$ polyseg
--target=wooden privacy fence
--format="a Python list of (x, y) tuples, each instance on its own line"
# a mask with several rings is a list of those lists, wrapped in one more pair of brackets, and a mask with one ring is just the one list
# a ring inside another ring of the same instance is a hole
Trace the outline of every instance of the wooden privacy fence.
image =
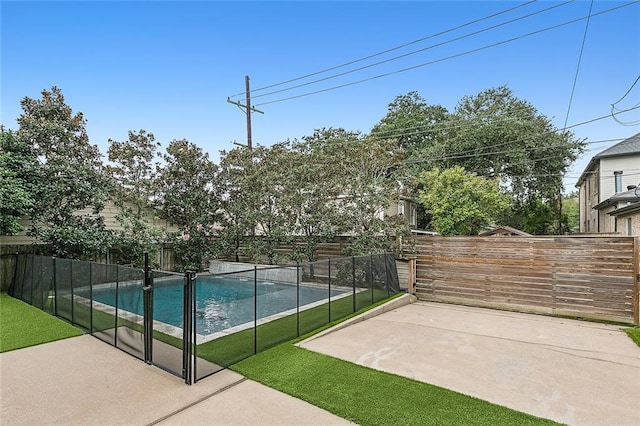
[(429, 237), (417, 237), (416, 245), (417, 255), (413, 269), (415, 274), (413, 291), (420, 300), (437, 301), (597, 320), (603, 320), (639, 324), (639, 289), (640, 237)]

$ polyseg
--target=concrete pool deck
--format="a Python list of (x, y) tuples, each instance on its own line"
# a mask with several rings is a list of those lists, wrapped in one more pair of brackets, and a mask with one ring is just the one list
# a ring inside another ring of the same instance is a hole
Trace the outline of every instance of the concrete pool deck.
[(129, 425), (172, 424), (296, 424), (341, 425), (349, 422), (312, 405), (249, 380), (229, 370), (222, 371), (191, 386), (158, 368), (149, 365), (89, 335), (82, 336), (0, 354), (0, 424), (5, 425), (104, 425), (125, 424)]
[[(640, 348), (618, 326), (574, 320), (437, 303), (419, 302), (387, 312), (333, 332), (315, 336), (303, 342), (299, 346), (359, 364), (433, 384), (537, 416), (575, 425), (640, 425)], [(417, 404), (421, 404), (419, 395), (411, 395)]]
[[(538, 416), (576, 425), (640, 425), (640, 349), (616, 326), (486, 309), (422, 302), (405, 306), (408, 296), (404, 296), (301, 343), (300, 346), (363, 365), (437, 385)], [(93, 337), (87, 335), (0, 354), (0, 425), (60, 424), (75, 425), (130, 424), (142, 425), (217, 424), (349, 424), (344, 420), (307, 403), (246, 379), (232, 371), (224, 370), (191, 386), (156, 367), (152, 367)], [(411, 395), (417, 404), (421, 404), (420, 395)]]

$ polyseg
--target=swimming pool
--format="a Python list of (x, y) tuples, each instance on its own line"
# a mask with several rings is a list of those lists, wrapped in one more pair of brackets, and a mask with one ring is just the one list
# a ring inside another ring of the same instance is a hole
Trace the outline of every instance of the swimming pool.
[[(206, 336), (228, 329), (254, 322), (254, 281), (222, 276), (213, 276), (201, 275), (196, 280), (196, 333)], [(183, 328), (183, 278), (168, 278), (154, 281), (153, 320), (179, 328)], [(256, 304), (257, 320), (296, 309), (298, 297), (295, 284), (288, 284), (265, 282), (258, 282), (256, 286), (257, 299)], [(118, 289), (118, 308), (141, 316), (143, 311), (140, 285), (120, 285)], [(328, 288), (319, 286), (300, 284), (300, 309), (305, 309), (328, 300), (329, 294)], [(116, 293), (114, 287), (93, 288), (92, 295), (94, 301), (112, 307), (116, 306)], [(349, 294), (346, 289), (331, 288), (331, 298)]]

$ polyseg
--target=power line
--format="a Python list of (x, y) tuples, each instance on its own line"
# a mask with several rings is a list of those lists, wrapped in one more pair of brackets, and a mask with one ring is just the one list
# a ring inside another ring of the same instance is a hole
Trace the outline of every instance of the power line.
[(384, 60), (380, 61), (354, 69), (304, 83), (273, 91), (254, 96), (254, 98), (258, 98), (284, 92), (340, 77), (390, 62), (400, 59), (457, 41), (495, 29), (554, 9), (559, 7), (566, 6), (576, 0), (570, 0), (563, 3), (554, 5), (550, 7), (516, 18), (479, 30), (439, 43)]
[[(420, 159), (405, 161), (409, 164), (415, 163), (414, 164), (431, 161), (456, 159), (463, 158), (486, 155), (496, 153), (479, 153), (467, 154), (461, 153), (460, 155), (437, 157), (424, 159)], [(494, 145), (489, 147), (496, 147), (525, 141), (537, 137), (558, 132), (555, 130), (548, 130), (550, 131), (543, 132), (525, 137), (517, 140)], [(603, 119), (610, 118), (609, 114), (602, 116), (568, 126), (566, 126), (564, 130), (581, 126), (595, 122)], [(633, 108), (624, 110), (618, 113), (626, 112), (640, 108), (640, 105)], [(497, 152), (501, 154), (505, 152)]]
[[(611, 105), (611, 115), (615, 121), (624, 126), (634, 126), (640, 124), (640, 120), (629, 122), (623, 122), (616, 117), (614, 112), (618, 112), (621, 110), (614, 105), (619, 103), (626, 98), (626, 97), (636, 85), (640, 79), (640, 75), (639, 74), (634, 82), (620, 99), (612, 104)], [(636, 106), (640, 105), (639, 102)]]
[(574, 95), (579, 73), (580, 66), (585, 44), (587, 34), (591, 15), (593, 6), (593, 0), (591, 0), (588, 17), (586, 23), (582, 41), (580, 52), (577, 64), (572, 88), (566, 115), (564, 124), (565, 128), (568, 120)]
[[(398, 50), (403, 48), (438, 36), (443, 35), (474, 24), (512, 11), (536, 2), (536, 0), (532, 0), (521, 4), (484, 17), (473, 20), (457, 26), (410, 42), (376, 53), (354, 60), (315, 72), (281, 82), (258, 88), (253, 90), (254, 93), (260, 91), (297, 81), (347, 66), (357, 63)], [(235, 97), (245, 94), (241, 92), (230, 97)]]
[[(381, 74), (364, 79), (302, 94), (274, 100), (258, 104), (255, 106), (261, 106), (276, 103), (313, 95), (351, 86), (401, 73), (448, 60), (474, 53), (508, 43), (534, 35), (559, 28), (565, 26), (587, 19), (586, 16), (527, 33), (522, 35), (498, 42), (474, 49), (446, 57), (420, 64), (394, 71)], [(638, 3), (640, 0), (635, 1), (623, 4), (591, 15), (593, 17), (601, 15)]]
[(621, 102), (631, 91), (638, 82), (640, 79), (640, 73), (634, 82), (620, 99), (612, 104), (612, 106), (616, 105), (616, 104)]

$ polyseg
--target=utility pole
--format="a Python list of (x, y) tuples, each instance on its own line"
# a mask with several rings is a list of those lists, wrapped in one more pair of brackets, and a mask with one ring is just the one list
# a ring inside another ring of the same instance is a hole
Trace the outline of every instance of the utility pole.
[(245, 83), (246, 95), (245, 99), (247, 104), (243, 104), (237, 101), (233, 101), (229, 98), (227, 98), (227, 102), (235, 105), (239, 107), (246, 114), (247, 128), (247, 146), (249, 150), (252, 150), (252, 137), (251, 114), (252, 112), (256, 112), (261, 114), (265, 113), (251, 106), (249, 76), (245, 76)]

